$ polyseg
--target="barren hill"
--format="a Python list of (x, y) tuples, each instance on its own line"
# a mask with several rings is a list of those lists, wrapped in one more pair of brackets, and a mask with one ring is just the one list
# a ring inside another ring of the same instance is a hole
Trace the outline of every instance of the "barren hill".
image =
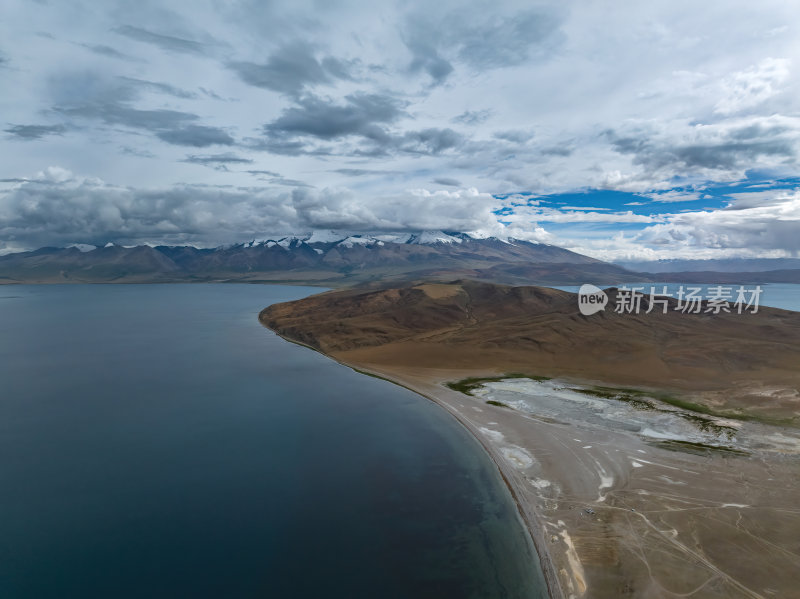
[[(345, 362), (387, 372), (462, 371), (472, 373), (522, 372), (537, 375), (571, 377), (618, 385), (642, 386), (703, 395), (704, 399), (719, 408), (753, 411), (771, 418), (796, 418), (800, 413), (800, 313), (761, 307), (757, 313), (689, 314), (674, 310), (674, 299), (665, 315), (658, 306), (651, 314), (619, 314), (614, 312), (615, 290), (611, 290), (607, 310), (587, 317), (579, 314), (576, 294), (541, 287), (516, 287), (461, 281), (448, 284), (424, 284), (365, 292), (352, 290), (326, 293), (264, 309), (260, 321), (287, 338), (312, 346)], [(782, 392), (765, 397), (764, 387), (781, 388)]]

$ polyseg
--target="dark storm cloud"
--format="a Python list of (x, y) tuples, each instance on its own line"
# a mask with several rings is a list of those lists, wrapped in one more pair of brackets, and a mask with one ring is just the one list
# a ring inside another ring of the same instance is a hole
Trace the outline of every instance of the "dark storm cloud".
[(171, 52), (188, 53), (202, 55), (206, 53), (206, 46), (198, 42), (156, 33), (140, 28), (128, 25), (113, 29), (116, 33), (138, 41), (150, 44)]
[(163, 130), (156, 133), (158, 138), (168, 143), (175, 145), (198, 147), (207, 147), (213, 145), (232, 145), (236, 142), (223, 128), (198, 125), (189, 125), (184, 127)]
[(4, 131), (14, 137), (23, 140), (35, 140), (50, 135), (61, 135), (65, 130), (64, 125), (14, 125), (4, 130)]
[(432, 181), (440, 185), (457, 187), (461, 186), (461, 182), (458, 180), (453, 178), (441, 177), (442, 178), (437, 178)]
[(328, 56), (321, 61), (315, 56), (313, 47), (305, 42), (296, 42), (283, 46), (270, 56), (265, 64), (241, 61), (228, 62), (228, 67), (234, 71), (242, 80), (251, 85), (290, 95), (298, 95), (308, 86), (329, 83), (335, 79), (351, 79), (351, 64)]

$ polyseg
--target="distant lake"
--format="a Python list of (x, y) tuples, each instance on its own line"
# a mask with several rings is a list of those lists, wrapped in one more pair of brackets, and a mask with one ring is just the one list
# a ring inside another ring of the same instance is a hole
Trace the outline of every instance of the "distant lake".
[[(800, 284), (769, 283), (760, 285), (762, 290), (759, 300), (759, 305), (779, 308), (796, 311), (800, 311)], [(649, 294), (651, 286), (656, 288), (656, 293), (660, 293), (663, 287), (667, 286), (667, 292), (674, 295), (683, 284), (684, 291), (690, 287), (702, 287), (701, 296), (708, 297), (708, 288), (720, 287), (733, 289), (733, 298), (736, 299), (736, 290), (741, 286), (736, 284), (656, 283), (625, 283), (625, 287), (632, 288), (639, 287), (644, 288), (644, 293)], [(570, 292), (577, 293), (580, 286), (554, 286), (554, 288)], [(757, 285), (751, 284), (743, 285), (746, 290), (753, 290)]]
[(486, 598), (546, 596), (536, 556), (511, 497), (492, 462), (475, 439), (438, 405), (387, 382), (361, 375), (310, 350), (283, 341), (256, 321), (262, 307), (320, 291), (297, 286), (186, 285), (0, 286), (0, 598), (134, 598)]

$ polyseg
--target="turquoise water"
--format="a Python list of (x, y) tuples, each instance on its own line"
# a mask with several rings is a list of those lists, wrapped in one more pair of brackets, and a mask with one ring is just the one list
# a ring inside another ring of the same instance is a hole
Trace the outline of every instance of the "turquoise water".
[[(760, 284), (762, 291), (759, 297), (759, 305), (779, 308), (796, 311), (800, 311), (800, 285), (794, 284), (771, 283), (771, 284)], [(682, 285), (685, 291), (692, 287), (702, 287), (701, 296), (708, 297), (708, 288), (720, 287), (732, 289), (732, 295), (734, 302), (740, 285), (726, 284), (690, 284), (668, 283), (627, 283), (623, 285), (629, 288), (643, 288), (645, 294), (649, 294), (651, 287), (655, 287), (657, 295), (666, 285), (668, 293), (675, 294)], [(580, 286), (557, 286), (556, 289), (577, 293)], [(750, 297), (749, 291), (757, 287), (751, 284), (747, 284), (742, 286), (748, 291), (746, 298)], [(623, 283), (615, 286), (622, 287)]]
[(312, 351), (283, 341), (256, 322), (260, 308), (318, 291), (310, 288), (244, 285), (74, 285), (0, 287), (0, 598), (249, 598), (266, 597), (387, 598), (542, 597), (546, 595), (535, 555), (509, 493), (491, 461), (475, 440), (438, 406), (400, 387), (356, 373)]

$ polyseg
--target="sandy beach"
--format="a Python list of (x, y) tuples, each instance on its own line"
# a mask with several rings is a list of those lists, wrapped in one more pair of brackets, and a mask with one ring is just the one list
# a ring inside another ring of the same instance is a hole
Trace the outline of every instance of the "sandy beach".
[(599, 319), (577, 316), (574, 295), (541, 288), (514, 288), (469, 282), (369, 291), (332, 292), (266, 308), (259, 317), (265, 326), (355, 369), (387, 379), (423, 395), (447, 410), (481, 442), (508, 484), (539, 553), (552, 598), (749, 598), (796, 597), (800, 582), (800, 395), (796, 365), (800, 351), (800, 320), (796, 313), (765, 308), (753, 317), (690, 318), (680, 314), (605, 315)]

